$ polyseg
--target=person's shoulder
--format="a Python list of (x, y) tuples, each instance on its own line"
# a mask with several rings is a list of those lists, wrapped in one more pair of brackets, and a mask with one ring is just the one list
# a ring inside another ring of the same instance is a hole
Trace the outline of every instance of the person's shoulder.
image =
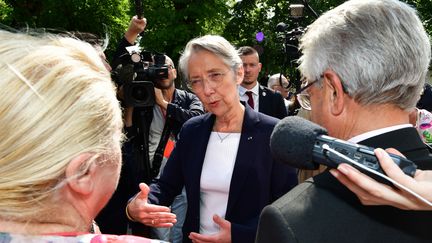
[(180, 89), (176, 88), (175, 91), (176, 89), (177, 95), (182, 96), (186, 96), (190, 94), (192, 94), (193, 96), (193, 94), (185, 90)]
[(248, 119), (249, 119), (259, 124), (259, 126), (269, 127), (272, 129), (280, 120), (280, 119), (270, 116), (261, 112), (256, 111), (248, 107), (246, 107), (246, 114), (245, 118)]
[(313, 178), (311, 178), (296, 186), (288, 192), (278, 199), (271, 204), (274, 207), (278, 208), (282, 211), (286, 211), (288, 208), (295, 207), (295, 205), (303, 205), (308, 199), (311, 195), (311, 193), (314, 193), (317, 189), (315, 185), (314, 184)]
[(212, 117), (212, 114), (210, 113), (204, 113), (204, 114), (193, 117), (187, 120), (183, 125), (183, 129), (186, 129), (193, 128), (207, 122), (209, 122)]
[[(326, 203), (340, 204), (352, 203), (351, 196), (346, 195), (345, 188), (340, 184), (336, 180), (327, 170), (317, 175), (306, 180), (295, 187), (273, 203), (274, 206), (286, 211), (296, 208), (296, 210), (314, 210), (320, 208), (326, 208)], [(323, 204), (316, 205), (315, 202), (319, 202)]]
[(177, 95), (181, 97), (197, 98), (195, 97), (198, 97), (193, 93), (186, 90), (176, 88)]
[(260, 84), (259, 87), (259, 88), (261, 91), (265, 91), (274, 93), (274, 91), (266, 86)]
[(279, 93), (265, 86), (261, 85), (260, 86), (260, 93), (265, 93), (265, 94), (270, 96), (279, 97), (279, 96), (281, 97), (283, 96)]
[(274, 126), (281, 120), (275, 117), (271, 116), (270, 116), (261, 112), (257, 112), (258, 114), (258, 116), (263, 123), (263, 124), (267, 124), (273, 126)]

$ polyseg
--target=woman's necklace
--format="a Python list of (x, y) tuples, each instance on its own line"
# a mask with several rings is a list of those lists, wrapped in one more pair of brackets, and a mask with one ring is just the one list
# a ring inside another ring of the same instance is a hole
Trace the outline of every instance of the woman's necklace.
[(220, 143), (224, 143), (222, 142), (231, 135), (231, 133), (227, 133), (227, 135), (223, 136), (221, 136), (219, 132), (216, 132), (218, 137), (219, 137), (220, 141)]

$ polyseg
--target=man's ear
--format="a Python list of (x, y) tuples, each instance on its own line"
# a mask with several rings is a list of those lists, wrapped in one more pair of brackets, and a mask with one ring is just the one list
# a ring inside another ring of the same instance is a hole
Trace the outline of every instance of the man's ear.
[(344, 97), (345, 99), (345, 93), (343, 89), (343, 85), (341, 80), (337, 74), (333, 71), (327, 71), (323, 73), (325, 85), (327, 86), (327, 94), (329, 94), (330, 98), (330, 106), (331, 104), (330, 110), (333, 115), (340, 115), (342, 112), (344, 108), (345, 102)]
[(69, 163), (66, 168), (65, 174), (66, 176), (66, 180), (70, 189), (76, 193), (87, 195), (91, 193), (95, 188), (95, 184), (94, 177), (96, 170), (96, 163), (87, 164), (89, 159), (93, 156), (93, 154), (87, 153), (83, 153), (72, 159)]

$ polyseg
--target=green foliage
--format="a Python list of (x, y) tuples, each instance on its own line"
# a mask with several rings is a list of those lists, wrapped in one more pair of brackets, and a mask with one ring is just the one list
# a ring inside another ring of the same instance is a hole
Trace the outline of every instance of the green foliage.
[(0, 0), (0, 23), (5, 23), (9, 22), (12, 15), (11, 16), (12, 9), (4, 0)]
[[(126, 28), (129, 18), (127, 14), (129, 10), (129, 4), (128, 0), (64, 0), (60, 1), (56, 0), (3, 0), (12, 8), (9, 18), (4, 18), (0, 19), (2, 23), (18, 29), (30, 27), (31, 28), (43, 28), (58, 31), (74, 31), (89, 32), (97, 35), (103, 37), (107, 34), (113, 39), (119, 39)], [(114, 45), (110, 45), (112, 50)]]
[(432, 35), (432, 1), (430, 0), (405, 0), (407, 3), (415, 7), (419, 13), (420, 16), (423, 22), (425, 28), (429, 35)]
[(216, 34), (221, 32), (227, 19), (228, 12), (228, 8), (224, 0), (210, 0), (204, 1), (182, 0), (168, 0), (160, 1), (155, 0), (144, 2), (145, 16), (148, 21), (147, 29), (141, 44), (146, 49), (165, 53), (177, 61), (181, 51), (189, 40), (198, 36), (210, 33)]
[[(263, 64), (263, 70), (260, 76), (268, 75), (280, 72), (287, 73), (292, 77), (295, 72), (294, 65), (289, 65), (289, 63), (293, 64), (295, 60), (288, 58), (283, 55), (282, 44), (285, 41), (278, 36), (276, 32), (276, 25), (281, 22), (287, 23), (287, 31), (294, 29), (299, 26), (306, 27), (315, 20), (315, 16), (307, 9), (304, 10), (304, 17), (297, 23), (289, 17), (289, 5), (301, 2), (299, 1), (261, 0), (243, 0), (234, 5), (232, 11), (233, 16), (227, 24), (223, 33), (225, 37), (237, 46), (248, 45), (253, 46), (262, 51), (260, 55), (260, 59)], [(429, 34), (432, 34), (432, 0), (404, 0), (417, 9)], [(309, 0), (309, 5), (319, 14), (323, 13), (328, 10), (345, 2), (345, 0)], [(264, 41), (260, 43), (255, 39), (255, 35), (258, 31), (262, 31), (265, 36)]]
[[(181, 51), (189, 40), (195, 37), (207, 34), (218, 34), (222, 35), (238, 47), (244, 45), (254, 46), (261, 51), (261, 60), (263, 64), (263, 75), (272, 74), (280, 71), (286, 57), (282, 53), (282, 41), (276, 31), (276, 25), (280, 22), (286, 23), (289, 31), (299, 26), (305, 27), (316, 19), (310, 11), (305, 10), (305, 17), (297, 23), (289, 17), (289, 4), (301, 2), (299, 1), (265, 0), (208, 0), (204, 1), (194, 0), (144, 0), (143, 4), (144, 14), (148, 21), (147, 29), (140, 43), (145, 49), (165, 53), (177, 61)], [(74, 31), (91, 32), (103, 37), (108, 33), (111, 41), (108, 54), (115, 48), (117, 42), (122, 36), (128, 25), (131, 18), (135, 14), (133, 0), (0, 0), (0, 23), (19, 29), (25, 27), (54, 29), (62, 31)], [(432, 0), (404, 0), (417, 9), (429, 34), (432, 34)], [(344, 0), (310, 0), (309, 3), (318, 14), (322, 13), (344, 2)], [(258, 42), (255, 38), (255, 34), (260, 31), (265, 35), (264, 41)], [(293, 68), (283, 68), (284, 73), (293, 72)]]

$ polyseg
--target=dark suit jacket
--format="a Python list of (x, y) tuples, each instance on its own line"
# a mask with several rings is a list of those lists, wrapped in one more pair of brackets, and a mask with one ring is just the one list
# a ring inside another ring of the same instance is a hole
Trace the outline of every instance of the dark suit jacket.
[[(280, 164), (272, 160), (269, 145), (270, 134), (278, 120), (254, 111), (247, 106), (245, 112), (240, 141), (231, 181), (226, 214), (226, 219), (231, 222), (231, 234), (233, 242), (254, 242), (259, 215), (262, 209), (298, 184), (295, 170), (287, 165)], [(208, 141), (216, 117), (210, 113), (190, 119), (184, 124), (175, 147), (158, 182), (151, 185), (149, 199), (152, 203), (169, 206), (176, 195), (180, 193), (184, 184), (186, 190), (188, 205), (187, 213), (183, 228), (184, 236), (184, 242), (190, 242), (188, 236), (190, 232), (199, 232), (200, 218), (200, 181), (202, 168)]]
[(259, 112), (263, 113), (267, 115), (281, 119), (287, 116), (287, 110), (283, 99), (284, 99), (281, 95), (281, 94), (275, 92), (268, 88), (261, 85), (259, 85)]
[[(432, 211), (406, 211), (388, 206), (363, 206), (356, 196), (335, 179), (328, 171), (327, 171), (308, 180), (295, 188), (271, 205), (266, 207), (261, 214), (256, 242), (369, 242), (432, 242)], [(432, 159), (414, 128), (404, 128), (368, 139), (360, 143), (372, 147), (395, 148), (402, 152), (407, 158), (415, 162), (422, 169), (432, 169)]]

